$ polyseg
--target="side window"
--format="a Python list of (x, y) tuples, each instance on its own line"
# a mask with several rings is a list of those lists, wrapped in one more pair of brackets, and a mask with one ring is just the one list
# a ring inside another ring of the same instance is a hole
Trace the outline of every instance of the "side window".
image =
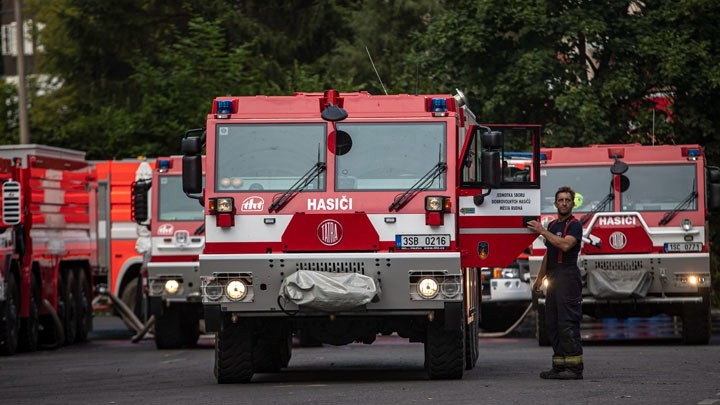
[(499, 125), (485, 126), (481, 125), (475, 127), (468, 133), (470, 137), (467, 147), (463, 152), (462, 183), (464, 187), (523, 188), (538, 188), (540, 183), (539, 168), (540, 155), (539, 150), (539, 126), (509, 126)]

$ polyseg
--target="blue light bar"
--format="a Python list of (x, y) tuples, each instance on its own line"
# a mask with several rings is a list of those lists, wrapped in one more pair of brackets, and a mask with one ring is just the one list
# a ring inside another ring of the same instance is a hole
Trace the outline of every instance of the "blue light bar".
[(446, 100), (442, 98), (433, 98), (432, 100), (431, 98), (431, 103), (430, 108), (431, 112), (448, 112), (447, 107)]
[(699, 149), (688, 149), (687, 154), (688, 152), (688, 157), (697, 157), (701, 154), (700, 153)]
[(163, 160), (158, 160), (158, 169), (162, 171), (165, 171), (169, 169), (170, 167), (170, 162), (171, 161), (162, 159)]
[(216, 105), (217, 106), (216, 111), (217, 114), (231, 114), (232, 112), (232, 101), (230, 100), (217, 100)]

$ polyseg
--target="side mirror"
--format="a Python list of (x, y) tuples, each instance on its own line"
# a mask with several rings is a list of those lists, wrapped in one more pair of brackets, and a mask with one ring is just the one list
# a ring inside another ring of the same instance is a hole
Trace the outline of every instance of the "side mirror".
[(499, 131), (486, 131), (481, 134), (480, 139), (482, 149), (481, 156), (481, 179), (482, 183), (490, 187), (498, 187), (501, 182), (501, 174), (502, 169), (500, 151), (503, 145), (503, 133)]
[(138, 225), (145, 225), (149, 218), (149, 204), (148, 193), (151, 186), (151, 181), (147, 180), (142, 180), (131, 183), (131, 217)]
[(183, 191), (187, 194), (197, 194), (202, 192), (202, 155), (185, 155), (182, 159), (182, 173)]
[(706, 167), (706, 179), (707, 201), (707, 207), (708, 211), (715, 213), (720, 212), (720, 168), (716, 167)]

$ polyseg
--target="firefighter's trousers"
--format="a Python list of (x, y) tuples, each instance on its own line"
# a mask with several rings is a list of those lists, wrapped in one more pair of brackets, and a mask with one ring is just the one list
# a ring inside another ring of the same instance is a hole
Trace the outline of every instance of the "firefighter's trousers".
[(553, 347), (553, 369), (569, 369), (577, 373), (582, 373), (583, 369), (582, 348), (580, 332), (580, 325), (582, 318), (582, 284), (579, 269), (575, 266), (564, 266), (555, 269), (548, 274), (549, 285), (546, 294), (545, 316), (547, 333)]

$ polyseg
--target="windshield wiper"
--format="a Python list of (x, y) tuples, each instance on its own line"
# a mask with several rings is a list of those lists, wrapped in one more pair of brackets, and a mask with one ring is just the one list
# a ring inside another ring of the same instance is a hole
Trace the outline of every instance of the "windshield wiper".
[(314, 164), (312, 168), (305, 173), (293, 186), (273, 201), (269, 208), (269, 212), (278, 212), (299, 192), (303, 190), (317, 178), (320, 174), (326, 170), (326, 162), (319, 161)]
[(435, 165), (411, 187), (403, 193), (395, 198), (389, 207), (389, 211), (398, 211), (403, 207), (419, 192), (427, 190), (439, 176), (447, 170), (447, 163), (440, 161)]
[(694, 189), (686, 198), (677, 205), (670, 211), (665, 214), (659, 222), (658, 225), (662, 226), (666, 224), (676, 215), (679, 210), (683, 209), (695, 200), (698, 196), (698, 192)]
[(603, 200), (602, 200), (592, 209), (581, 218), (581, 222), (584, 226), (593, 214), (605, 209), (606, 206), (614, 200), (614, 194), (612, 191), (605, 196)]

